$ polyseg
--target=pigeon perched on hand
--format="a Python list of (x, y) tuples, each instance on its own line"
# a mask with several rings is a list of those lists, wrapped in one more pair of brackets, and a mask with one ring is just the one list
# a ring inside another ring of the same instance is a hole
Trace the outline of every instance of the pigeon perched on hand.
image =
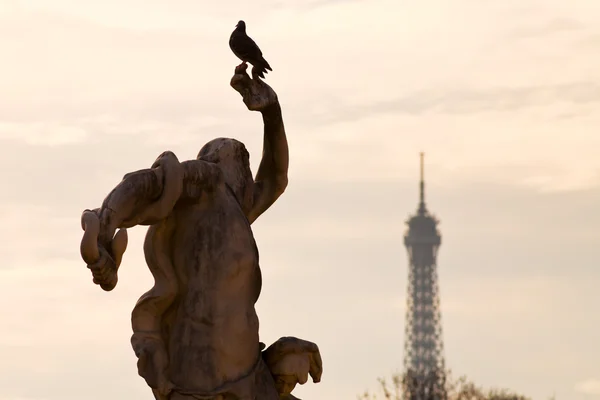
[(244, 21), (240, 20), (236, 26), (236, 28), (230, 36), (229, 45), (234, 54), (243, 61), (241, 65), (247, 62), (253, 65), (253, 73), (264, 79), (265, 78), (264, 74), (268, 72), (266, 70), (273, 71), (269, 64), (264, 58), (261, 51), (257, 45), (246, 33), (246, 25)]

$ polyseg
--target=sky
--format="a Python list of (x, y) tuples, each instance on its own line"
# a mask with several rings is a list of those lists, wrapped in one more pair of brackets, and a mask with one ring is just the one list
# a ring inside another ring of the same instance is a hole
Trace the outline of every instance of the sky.
[(600, 6), (597, 0), (369, 0), (267, 0), (215, 2), (183, 0), (21, 0), (0, 0), (0, 139), (3, 188), (0, 192), (1, 249), (0, 282), (0, 400), (150, 399), (152, 395), (136, 369), (136, 358), (130, 346), (130, 312), (138, 297), (153, 285), (141, 252), (145, 227), (132, 228), (117, 288), (108, 294), (95, 285), (79, 254), (81, 211), (97, 207), (125, 173), (149, 167), (163, 150), (173, 150), (181, 160), (194, 158), (204, 143), (216, 137), (236, 137), (248, 146), (254, 171), (260, 159), (262, 132), (260, 114), (248, 112), (229, 82), (238, 61), (226, 45), (238, 19), (243, 19), (274, 70), (266, 77), (281, 101), (290, 145), (289, 189), (253, 226), (261, 257), (263, 288), (257, 307), (261, 323), (261, 340), (268, 344), (287, 334), (318, 343), (325, 364), (322, 382), (296, 388), (297, 397), (314, 400), (349, 399), (377, 387), (377, 379), (402, 370), (407, 262), (403, 241), (406, 218), (417, 209), (419, 152), (425, 151), (426, 198), (429, 209), (439, 218), (442, 244), (438, 259), (446, 365), (484, 387), (506, 387), (540, 400), (585, 400), (600, 399), (600, 290), (600, 246), (600, 134)]

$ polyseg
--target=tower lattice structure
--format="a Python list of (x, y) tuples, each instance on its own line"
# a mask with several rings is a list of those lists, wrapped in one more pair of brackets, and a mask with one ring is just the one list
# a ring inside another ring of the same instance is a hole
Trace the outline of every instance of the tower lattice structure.
[(445, 365), (443, 351), (442, 329), (437, 267), (437, 256), (442, 237), (437, 228), (439, 222), (427, 209), (425, 202), (423, 153), (420, 153), (420, 200), (416, 214), (410, 217), (407, 222), (408, 228), (404, 241), (408, 254), (409, 264), (405, 334), (404, 383), (404, 400), (447, 400)]

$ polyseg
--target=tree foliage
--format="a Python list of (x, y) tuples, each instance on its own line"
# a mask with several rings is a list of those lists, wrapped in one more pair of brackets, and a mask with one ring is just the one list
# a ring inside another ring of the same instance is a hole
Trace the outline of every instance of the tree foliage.
[[(450, 371), (446, 375), (446, 386), (447, 400), (531, 400), (530, 398), (513, 392), (506, 389), (484, 389), (476, 385), (463, 376), (453, 380)], [(410, 393), (414, 380), (405, 374), (401, 375), (394, 375), (388, 380), (379, 378), (379, 393), (372, 393), (366, 392), (358, 397), (358, 400), (403, 400), (410, 397), (404, 397), (404, 393)], [(422, 399), (425, 400), (433, 400), (431, 399)]]

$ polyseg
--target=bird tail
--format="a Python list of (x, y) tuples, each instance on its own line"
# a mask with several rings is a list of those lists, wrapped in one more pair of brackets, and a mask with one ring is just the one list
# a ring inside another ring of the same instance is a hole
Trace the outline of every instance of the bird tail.
[(265, 59), (261, 57), (261, 59), (254, 66), (254, 71), (256, 75), (264, 79), (266, 73), (267, 75), (268, 71), (272, 71), (272, 69), (268, 63)]
[(261, 60), (264, 67), (266, 69), (270, 71), (272, 71), (272, 69), (268, 62), (263, 58)]
[(265, 79), (265, 73), (267, 73), (267, 72), (262, 66), (258, 66), (254, 65), (252, 69), (252, 76), (255, 77), (259, 77), (263, 79)]

